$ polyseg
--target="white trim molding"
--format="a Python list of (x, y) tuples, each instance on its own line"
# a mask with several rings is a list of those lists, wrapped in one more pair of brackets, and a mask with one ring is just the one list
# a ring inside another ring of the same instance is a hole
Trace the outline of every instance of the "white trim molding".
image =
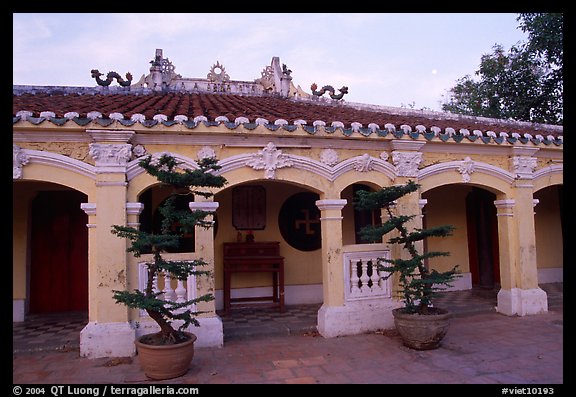
[[(515, 174), (501, 168), (484, 162), (476, 161), (475, 162), (468, 158), (460, 161), (449, 161), (431, 165), (418, 171), (418, 180), (421, 181), (429, 177), (446, 172), (452, 171), (456, 171), (462, 174), (464, 180), (469, 182), (472, 178), (472, 173), (480, 173), (490, 175), (502, 180), (508, 184), (510, 184), (514, 181), (516, 176)], [(467, 172), (461, 171), (463, 169)]]
[(29, 149), (22, 149), (21, 151), (27, 156), (30, 164), (39, 164), (67, 170), (90, 178), (95, 180), (96, 172), (96, 168), (93, 166), (82, 161), (78, 160), (59, 154), (46, 151), (33, 150)]

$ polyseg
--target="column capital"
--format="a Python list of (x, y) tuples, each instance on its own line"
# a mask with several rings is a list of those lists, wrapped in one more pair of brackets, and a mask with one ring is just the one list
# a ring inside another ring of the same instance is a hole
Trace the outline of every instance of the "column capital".
[(189, 205), (190, 210), (194, 211), (201, 210), (199, 211), (211, 212), (215, 212), (219, 207), (219, 202), (207, 201), (203, 202), (199, 202), (193, 201), (195, 202), (190, 202)]
[(80, 207), (88, 216), (95, 216), (96, 214), (96, 203), (82, 203), (81, 202)]
[(494, 206), (495, 204), (496, 208), (513, 208), (515, 204), (515, 200), (513, 199), (506, 199), (502, 200), (495, 200), (494, 202)]
[(126, 211), (128, 215), (140, 215), (144, 208), (144, 204), (139, 202), (126, 202)]
[[(92, 216), (96, 216), (96, 207), (97, 209), (96, 203), (82, 203), (81, 202), (80, 207), (89, 217)], [(85, 225), (89, 228), (95, 228), (97, 224), (93, 223), (88, 223)]]
[(322, 211), (327, 210), (342, 210), (347, 203), (347, 199), (325, 199), (323, 200), (318, 200), (315, 202), (317, 207)]

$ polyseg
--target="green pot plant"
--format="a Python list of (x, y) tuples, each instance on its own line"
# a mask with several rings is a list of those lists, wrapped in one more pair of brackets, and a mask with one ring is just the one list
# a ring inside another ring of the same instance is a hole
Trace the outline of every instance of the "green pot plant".
[[(161, 185), (169, 187), (169, 196), (158, 209), (162, 219), (159, 233), (143, 231), (133, 227), (113, 225), (111, 232), (121, 238), (126, 238), (130, 243), (127, 251), (137, 257), (149, 253), (152, 259), (146, 263), (147, 271), (147, 283), (144, 290), (121, 291), (113, 290), (113, 297), (117, 304), (123, 304), (130, 308), (144, 310), (159, 327), (159, 332), (139, 336), (135, 342), (140, 363), (146, 375), (153, 379), (168, 379), (182, 376), (188, 371), (194, 352), (194, 343), (198, 337), (187, 330), (190, 325), (199, 326), (197, 316), (204, 312), (193, 309), (198, 302), (207, 302), (214, 299), (213, 294), (205, 294), (194, 299), (177, 302), (163, 298), (162, 291), (157, 290), (158, 278), (168, 273), (171, 279), (186, 280), (190, 275), (207, 276), (210, 272), (199, 269), (207, 264), (203, 259), (185, 260), (168, 260), (163, 257), (163, 253), (179, 248), (183, 234), (193, 232), (196, 226), (210, 228), (214, 222), (205, 219), (211, 212), (196, 210), (178, 210), (174, 204), (178, 196), (194, 194), (208, 198), (212, 196), (210, 188), (222, 187), (226, 182), (225, 178), (214, 173), (219, 167), (215, 158), (205, 158), (198, 161), (199, 168), (193, 170), (179, 168), (179, 163), (172, 155), (164, 154), (156, 159), (149, 155), (140, 159), (139, 164), (148, 174), (156, 178)], [(173, 321), (181, 324), (177, 327)]]
[(401, 244), (408, 254), (403, 258), (378, 258), (377, 268), (386, 274), (385, 279), (398, 274), (399, 291), (404, 306), (393, 310), (394, 324), (405, 346), (419, 350), (426, 350), (438, 348), (448, 329), (450, 314), (446, 309), (435, 307), (432, 302), (434, 297), (438, 292), (446, 289), (459, 275), (456, 265), (448, 271), (440, 272), (430, 268), (425, 264), (428, 259), (444, 256), (449, 256), (449, 252), (440, 252), (436, 251), (420, 253), (416, 243), (430, 237), (446, 237), (451, 235), (455, 228), (451, 225), (443, 225), (423, 229), (411, 228), (407, 225), (416, 215), (396, 214), (396, 201), (402, 197), (417, 191), (421, 186), (410, 179), (406, 184), (386, 187), (374, 192), (362, 191), (357, 192), (355, 206), (363, 210), (384, 209), (388, 219), (379, 226), (366, 226), (360, 232), (363, 239), (367, 241), (381, 241), (386, 234), (394, 232), (394, 236), (387, 241), (391, 244)]

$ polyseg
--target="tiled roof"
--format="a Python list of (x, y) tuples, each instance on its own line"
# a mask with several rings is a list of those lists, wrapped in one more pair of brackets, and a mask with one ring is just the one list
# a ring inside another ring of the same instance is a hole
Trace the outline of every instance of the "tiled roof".
[(185, 122), (190, 129), (197, 125), (192, 121), (227, 122), (232, 129), (240, 123), (268, 124), (285, 128), (303, 123), (307, 130), (313, 129), (314, 122), (321, 121), (329, 128), (334, 127), (361, 133), (384, 132), (412, 134), (422, 134), (427, 137), (443, 135), (493, 139), (500, 144), (505, 138), (512, 144), (517, 138), (528, 141), (561, 144), (563, 132), (562, 126), (545, 125), (457, 115), (448, 113), (365, 105), (337, 101), (290, 99), (273, 96), (255, 96), (219, 93), (133, 93), (129, 91), (104, 93), (93, 90), (78, 90), (68, 94), (66, 90), (48, 89), (25, 90), (20, 86), (14, 86), (13, 105), (13, 123), (26, 119), (36, 124), (47, 121), (60, 125), (67, 122), (75, 122), (80, 125), (92, 119), (106, 125), (116, 120), (126, 126), (139, 122), (148, 127), (161, 122), (167, 126)]

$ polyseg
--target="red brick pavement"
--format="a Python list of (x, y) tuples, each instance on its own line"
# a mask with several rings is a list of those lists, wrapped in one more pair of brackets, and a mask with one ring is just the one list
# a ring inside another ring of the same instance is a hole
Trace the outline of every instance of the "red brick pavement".
[[(441, 348), (431, 351), (415, 351), (404, 347), (394, 331), (326, 339), (319, 336), (280, 336), (228, 341), (223, 348), (198, 348), (188, 373), (180, 378), (154, 383), (177, 384), (251, 383), (320, 384), (347, 383), (430, 383), (563, 384), (563, 309), (557, 309), (544, 314), (522, 317), (508, 317), (494, 312), (454, 318)], [(77, 349), (66, 352), (54, 352), (13, 353), (13, 384), (34, 383), (63, 384), (76, 383), (151, 384), (140, 368), (137, 357), (120, 359), (92, 359), (80, 358)]]

